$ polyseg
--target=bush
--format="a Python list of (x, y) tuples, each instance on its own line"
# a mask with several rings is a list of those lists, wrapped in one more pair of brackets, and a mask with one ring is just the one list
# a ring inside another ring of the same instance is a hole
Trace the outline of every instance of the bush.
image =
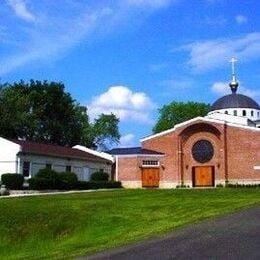
[(118, 188), (122, 188), (121, 182), (115, 181), (92, 181), (88, 182), (82, 181), (78, 181), (78, 189), (82, 190), (95, 189), (103, 189)]
[(1, 179), (3, 185), (6, 185), (6, 187), (12, 190), (16, 190), (23, 189), (24, 177), (23, 175), (19, 174), (9, 173), (5, 173), (7, 174), (2, 174)]
[(34, 177), (29, 180), (29, 188), (32, 189), (42, 190), (43, 189), (57, 189), (59, 188), (60, 178), (59, 180), (59, 175), (56, 171), (46, 168), (42, 169), (40, 169), (38, 173)]
[(77, 189), (82, 190), (86, 190), (90, 189), (90, 183), (86, 181), (78, 181), (77, 184)]
[(53, 181), (49, 179), (42, 178), (36, 177), (29, 179), (29, 189), (35, 190), (39, 190), (54, 189), (53, 186)]
[(108, 174), (104, 172), (98, 171), (99, 172), (94, 172), (91, 176), (91, 181), (97, 182), (102, 181), (108, 181), (109, 177), (109, 176)]
[(60, 173), (59, 174), (59, 187), (57, 188), (64, 190), (69, 190), (77, 188), (78, 180), (77, 175), (75, 173), (69, 172), (62, 172)]
[(256, 188), (260, 187), (260, 184), (241, 184), (238, 183), (234, 184), (227, 184), (226, 187), (231, 188)]

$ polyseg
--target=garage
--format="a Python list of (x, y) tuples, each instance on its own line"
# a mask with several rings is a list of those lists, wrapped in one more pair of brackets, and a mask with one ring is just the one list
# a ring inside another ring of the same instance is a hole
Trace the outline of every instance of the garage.
[(193, 187), (210, 187), (215, 186), (214, 167), (212, 166), (200, 166), (196, 167), (193, 167), (192, 178)]

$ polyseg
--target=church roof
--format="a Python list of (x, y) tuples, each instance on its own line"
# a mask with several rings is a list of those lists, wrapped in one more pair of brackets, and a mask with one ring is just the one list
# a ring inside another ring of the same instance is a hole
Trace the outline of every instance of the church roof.
[(256, 101), (249, 97), (241, 94), (233, 93), (232, 94), (224, 96), (215, 101), (211, 107), (211, 111), (222, 109), (235, 108), (247, 108), (260, 109), (260, 108)]
[(115, 148), (106, 152), (112, 155), (162, 155), (164, 154), (153, 150), (146, 149), (139, 147), (129, 147), (127, 148)]

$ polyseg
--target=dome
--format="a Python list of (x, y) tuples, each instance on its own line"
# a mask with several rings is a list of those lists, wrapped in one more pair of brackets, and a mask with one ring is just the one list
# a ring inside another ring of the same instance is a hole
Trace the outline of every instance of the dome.
[(211, 111), (223, 109), (234, 108), (245, 108), (260, 109), (260, 107), (257, 103), (256, 101), (249, 97), (241, 94), (232, 93), (232, 94), (224, 96), (215, 101), (211, 107)]

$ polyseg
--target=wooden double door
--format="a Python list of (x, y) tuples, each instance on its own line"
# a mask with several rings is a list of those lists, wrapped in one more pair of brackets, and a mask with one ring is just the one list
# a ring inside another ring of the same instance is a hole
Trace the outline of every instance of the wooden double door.
[(193, 167), (192, 176), (193, 187), (206, 187), (215, 186), (215, 180), (214, 167), (212, 166), (199, 166), (197, 167)]
[(160, 180), (159, 173), (159, 168), (143, 168), (142, 171), (142, 187), (159, 187), (159, 178)]

